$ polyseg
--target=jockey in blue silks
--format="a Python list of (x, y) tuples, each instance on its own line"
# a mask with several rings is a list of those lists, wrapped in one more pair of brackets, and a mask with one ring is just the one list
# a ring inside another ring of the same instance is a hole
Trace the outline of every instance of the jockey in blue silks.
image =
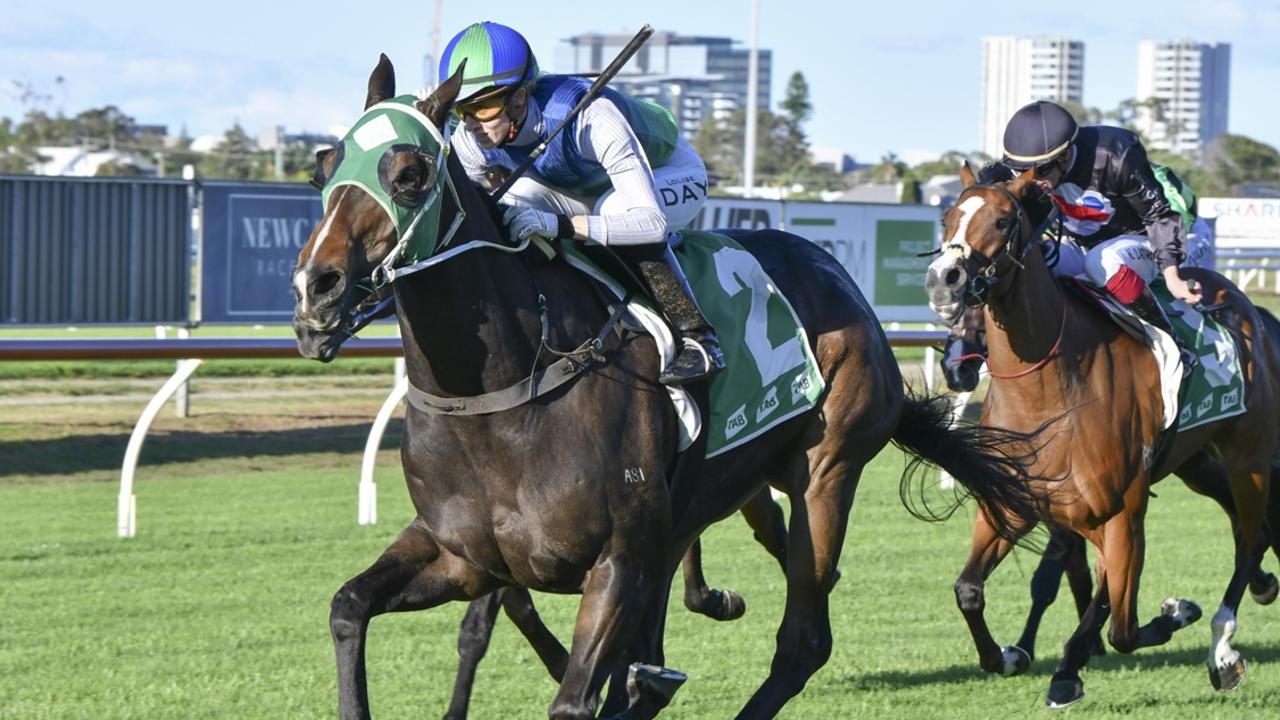
[[(548, 146), (526, 175), (518, 179), (501, 201), (510, 206), (503, 217), (514, 239), (523, 240), (533, 235), (608, 246), (635, 268), (670, 324), (679, 331), (683, 339), (681, 351), (658, 379), (665, 384), (678, 384), (702, 378), (724, 369), (724, 360), (715, 333), (699, 309), (667, 242), (673, 233), (691, 224), (706, 201), (707, 167), (679, 132), (669, 109), (605, 88)], [(442, 83), (463, 67), (463, 81), (454, 110), (466, 132), (453, 133), (452, 146), (471, 180), (490, 189), (497, 187), (568, 114), (589, 89), (591, 80), (568, 75), (540, 75), (534, 54), (523, 36), (507, 26), (485, 21), (470, 26), (450, 40), (440, 61), (439, 78)]]

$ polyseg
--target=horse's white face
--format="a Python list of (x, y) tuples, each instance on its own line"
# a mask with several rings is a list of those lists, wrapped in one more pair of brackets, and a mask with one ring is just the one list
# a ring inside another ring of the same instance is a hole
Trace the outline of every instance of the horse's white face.
[[(997, 188), (985, 186), (969, 189), (978, 182), (966, 164), (960, 174), (966, 189), (960, 201), (943, 216), (943, 240), (939, 257), (932, 262), (926, 272), (925, 286), (931, 309), (947, 324), (954, 324), (960, 317), (966, 303), (981, 305), (986, 297), (974, 297), (975, 289), (983, 286), (983, 276), (991, 274), (993, 261), (1004, 253), (1010, 240), (1018, 235), (1021, 214), (1009, 197)], [(1033, 180), (1033, 173), (1029, 171), (1009, 183), (1006, 188), (1013, 197), (1020, 197)]]

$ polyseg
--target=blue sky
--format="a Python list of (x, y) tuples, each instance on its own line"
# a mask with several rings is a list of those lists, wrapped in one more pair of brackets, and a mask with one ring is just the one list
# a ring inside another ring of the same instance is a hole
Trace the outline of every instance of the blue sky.
[[(1135, 94), (1138, 41), (1182, 37), (1233, 43), (1230, 129), (1280, 147), (1280, 1), (1204, 0), (961, 3), (933, 0), (882, 3), (804, 0), (761, 0), (760, 45), (773, 51), (775, 103), (793, 70), (806, 74), (815, 111), (807, 129), (814, 144), (843, 149), (863, 161), (874, 161), (890, 150), (910, 159), (951, 149), (967, 151), (978, 147), (978, 94), (982, 36), (1061, 34), (1086, 42), (1085, 103), (1106, 109)], [(237, 120), (253, 135), (268, 125), (283, 124), (289, 130), (325, 130), (352, 122), (360, 109), (367, 77), (381, 51), (395, 62), (403, 91), (422, 84), (422, 58), (430, 43), (433, 2), (249, 2), (238, 0), (192, 3), (144, 0), (91, 3), (62, 0), (6, 0), (0, 23), (0, 115), (18, 119), (24, 111), (14, 80), (53, 96), (49, 109), (70, 113), (114, 103), (141, 122), (185, 126), (191, 135), (219, 134)], [(509, 24), (523, 31), (548, 70), (558, 40), (582, 32), (633, 32), (647, 22), (660, 30), (748, 39), (750, 0), (727, 2), (542, 2), (503, 0), (472, 3), (445, 0), (443, 41), (472, 21), (487, 19)]]

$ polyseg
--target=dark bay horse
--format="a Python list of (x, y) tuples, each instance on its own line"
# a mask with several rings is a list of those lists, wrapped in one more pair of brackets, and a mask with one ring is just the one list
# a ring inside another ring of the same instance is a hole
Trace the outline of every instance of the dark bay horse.
[[(1028, 438), (987, 428), (950, 429), (947, 399), (909, 397), (887, 339), (870, 307), (842, 267), (814, 243), (774, 230), (739, 238), (787, 297), (804, 327), (826, 387), (817, 404), (751, 441), (708, 460), (692, 459), (681, 483), (668, 487), (668, 470), (676, 463), (677, 421), (666, 390), (656, 382), (660, 358), (650, 337), (609, 331), (611, 310), (597, 298), (593, 282), (555, 257), (497, 249), (505, 237), (492, 204), (470, 183), (454, 157), (439, 165), (447, 115), (460, 87), (460, 73), (416, 104), (394, 96), (394, 72), (384, 56), (369, 79), (366, 111), (415, 118), (435, 139), (404, 143), (390, 120), (350, 138), (370, 155), (385, 197), (438, 218), (438, 228), (456, 228), (459, 240), (488, 239), (496, 245), (464, 252), (465, 244), (438, 255), (440, 263), (396, 278), (392, 284), (411, 390), (400, 453), (416, 517), (369, 568), (342, 586), (332, 601), (330, 623), (336, 649), (340, 714), (345, 719), (370, 717), (364, 658), (369, 621), (377, 614), (425, 609), (453, 600), (471, 600), (508, 586), (582, 595), (566, 668), (548, 715), (560, 719), (596, 717), (600, 689), (613, 677), (603, 712), (653, 718), (670, 697), (669, 675), (633, 666), (632, 687), (620, 683), (631, 660), (661, 666), (663, 621), (672, 575), (681, 557), (706, 526), (731, 514), (768, 483), (790, 496), (786, 608), (769, 674), (739, 715), (745, 718), (772, 718), (828, 659), (832, 646), (828, 601), (856, 487), (864, 466), (890, 441), (947, 469), (990, 515), (997, 531), (1038, 521), (1041, 509), (1029, 492), (1024, 467)], [(301, 354), (324, 361), (334, 357), (384, 260), (395, 262), (401, 236), (394, 211), (358, 184), (333, 183), (320, 224), (300, 253), (293, 278), (296, 300), (294, 326)], [(539, 394), (556, 349), (581, 345), (595, 351), (568, 381)], [(333, 178), (352, 157), (369, 159), (348, 142), (319, 159), (321, 177)], [(537, 396), (502, 411), (460, 414), (454, 408), (512, 394)]]
[[(952, 321), (952, 307), (984, 305), (992, 380), (983, 412), (983, 422), (1021, 430), (1046, 428), (1046, 440), (1036, 456), (1033, 488), (1048, 506), (1052, 522), (1087, 538), (1099, 551), (1099, 587), (1051, 681), (1046, 702), (1053, 707), (1067, 706), (1084, 696), (1079, 672), (1088, 661), (1088, 639), (1110, 618), (1109, 642), (1122, 653), (1163, 643), (1199, 615), (1187, 602), (1166, 601), (1159, 616), (1141, 627), (1136, 621), (1138, 586), (1145, 554), (1143, 525), (1151, 484), (1173, 471), (1197, 484), (1226, 486), (1230, 495), (1223, 506), (1234, 510), (1236, 545), (1234, 571), (1213, 621), (1208, 673), (1215, 689), (1232, 690), (1244, 678), (1245, 662), (1230, 645), (1243, 592), (1256, 571), (1265, 544), (1269, 486), (1280, 427), (1280, 354), (1274, 332), (1241, 291), (1220, 275), (1196, 268), (1183, 271), (1204, 285), (1206, 302), (1226, 306), (1216, 315), (1235, 337), (1246, 377), (1244, 414), (1177, 433), (1168, 445), (1163, 444), (1164, 414), (1155, 359), (1148, 348), (1124, 333), (1085, 299), (1065, 291), (1051, 276), (1020, 201), (1035, 176), (1031, 170), (1006, 183), (979, 184), (967, 166), (961, 171), (965, 189), (944, 219), (943, 255), (931, 264), (925, 279), (931, 305)], [(993, 640), (983, 617), (983, 583), (1012, 547), (981, 515), (975, 524), (971, 554), (956, 584), (956, 598), (975, 640), (982, 668), (1012, 675), (1025, 669), (1025, 658), (1011, 648), (1002, 649)], [(1220, 463), (1205, 450), (1211, 442), (1220, 454)]]
[[(508, 586), (471, 602), (461, 622), (458, 641), (459, 666), (449, 707), (443, 720), (466, 720), (478, 663), (487, 651), (499, 610), (503, 611), (528, 641), (552, 678), (558, 682), (562, 679), (568, 660), (568, 652), (541, 620), (528, 590), (514, 586)], [(682, 561), (684, 577), (684, 604), (690, 611), (720, 621), (735, 620), (745, 613), (745, 600), (736, 591), (715, 589), (708, 586), (702, 571), (700, 541), (694, 541)], [(739, 509), (752, 529), (755, 539), (778, 562), (785, 574), (786, 562), (786, 527), (782, 508), (773, 500), (769, 488), (764, 488)]]
[[(1030, 587), (1031, 606), (1021, 634), (1013, 647), (1025, 653), (1028, 663), (1034, 662), (1036, 636), (1044, 614), (1056, 599), (1062, 578), (1065, 574), (1079, 616), (1083, 617), (1094, 594), (1085, 538), (1065, 528), (1053, 526), (1044, 552), (1032, 576)], [(966, 307), (957, 322), (949, 328), (940, 361), (942, 374), (951, 392), (972, 393), (977, 387), (987, 354), (984, 309)], [(1186, 484), (1195, 492), (1215, 500), (1231, 516), (1235, 515), (1230, 493), (1222, 472), (1186, 474)], [(1280, 584), (1275, 575), (1259, 568), (1249, 583), (1250, 596), (1260, 605), (1270, 605), (1280, 594)], [(1258, 311), (1267, 327), (1269, 340), (1280, 341), (1280, 320), (1260, 306)], [(1091, 636), (1092, 655), (1102, 655), (1105, 651), (1100, 632)], [(1273, 553), (1280, 558), (1280, 536), (1273, 532), (1271, 538)], [(1273, 469), (1273, 484), (1280, 477)], [(1277, 502), (1276, 494), (1272, 492), (1270, 502)]]

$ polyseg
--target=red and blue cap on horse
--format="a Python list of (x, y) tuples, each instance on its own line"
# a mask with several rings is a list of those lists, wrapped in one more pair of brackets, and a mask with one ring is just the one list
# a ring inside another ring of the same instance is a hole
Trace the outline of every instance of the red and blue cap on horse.
[[(724, 369), (724, 359), (715, 332), (698, 306), (668, 243), (676, 232), (691, 223), (706, 200), (706, 166), (679, 132), (669, 109), (606, 88), (575, 117), (569, 115), (589, 91), (591, 81), (578, 76), (539, 74), (537, 61), (526, 39), (512, 27), (484, 21), (467, 27), (448, 43), (438, 66), (441, 83), (461, 70), (463, 83), (453, 110), (465, 131), (453, 135), (453, 147), (472, 182), (494, 189), (532, 155), (530, 173), (516, 179), (501, 201), (509, 206), (503, 217), (514, 239), (523, 240), (532, 235), (608, 247), (639, 276), (666, 319), (684, 337), (680, 353), (661, 373), (660, 382), (673, 385), (701, 379)], [(568, 118), (564, 131), (549, 138), (552, 129)]]

